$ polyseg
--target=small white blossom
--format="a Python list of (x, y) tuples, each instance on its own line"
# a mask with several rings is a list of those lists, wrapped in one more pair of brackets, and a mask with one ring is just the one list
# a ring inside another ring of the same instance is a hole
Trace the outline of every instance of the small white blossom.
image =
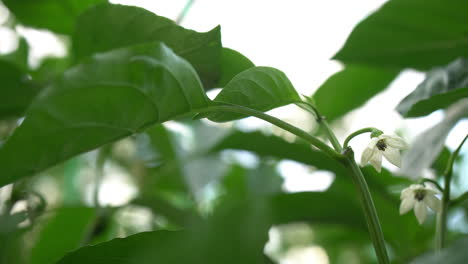
[(379, 172), (381, 172), (382, 155), (390, 162), (399, 168), (401, 165), (401, 159), (400, 150), (407, 149), (408, 147), (407, 143), (401, 138), (396, 136), (388, 135), (384, 134), (373, 138), (369, 144), (363, 152), (361, 159), (361, 163), (363, 166), (369, 163)]
[(435, 196), (438, 192), (435, 190), (426, 187), (420, 184), (414, 184), (402, 190), (400, 198), (401, 200), (400, 211), (400, 215), (404, 214), (414, 208), (415, 215), (419, 223), (422, 224), (425, 220), (427, 216), (427, 207), (431, 208), (435, 212), (439, 212), (442, 206), (441, 201)]

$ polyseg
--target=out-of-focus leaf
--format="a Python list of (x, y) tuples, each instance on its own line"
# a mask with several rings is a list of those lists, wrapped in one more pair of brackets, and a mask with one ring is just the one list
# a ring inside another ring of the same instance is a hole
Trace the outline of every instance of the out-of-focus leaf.
[(83, 14), (79, 19), (77, 23), (77, 29), (73, 37), (73, 50), (75, 59), (80, 60), (95, 53), (107, 51), (112, 49), (124, 47), (147, 42), (158, 41), (164, 42), (167, 45), (178, 55), (186, 59), (197, 71), (202, 81), (207, 89), (215, 87), (220, 77), (221, 43), (220, 28), (217, 27), (210, 31), (205, 33), (200, 33), (180, 27), (167, 18), (158, 16), (142, 8), (130, 6), (115, 5), (103, 4), (90, 9)]
[(451, 155), (451, 151), (445, 146), (444, 146), (437, 157), (432, 164), (431, 168), (434, 169), (437, 175), (443, 175), (443, 173), (444, 173), (448, 163)]
[(26, 73), (22, 71), (15, 65), (5, 61), (0, 61), (0, 78), (2, 81), (0, 101), (0, 118), (17, 117), (21, 116), (28, 107), (33, 99), (39, 91), (39, 87), (29, 79)]
[[(289, 80), (284, 73), (276, 69), (268, 67), (255, 67), (244, 71), (233, 78), (214, 99), (215, 102), (239, 105), (262, 111), (267, 111), (277, 107), (300, 101), (298, 94)], [(217, 122), (223, 122), (246, 117), (245, 115), (232, 113), (212, 113), (206, 116), (211, 120)]]
[(417, 258), (410, 263), (413, 264), (438, 264), (442, 263), (447, 264), (462, 264), (467, 262), (468, 256), (468, 251), (466, 250), (468, 246), (468, 237), (466, 236), (454, 242), (453, 244), (439, 252), (428, 253), (422, 256)]
[(28, 63), (29, 47), (27, 42), (24, 38), (20, 38), (18, 42), (18, 46), (17, 48), (14, 52), (0, 56), (0, 60), (7, 61), (15, 65), (23, 71), (28, 71)]
[(329, 120), (334, 120), (342, 116), (352, 110), (357, 108), (362, 105), (373, 96), (385, 89), (398, 74), (400, 70), (352, 65), (347, 65), (343, 70), (331, 76), (315, 93), (313, 97), (320, 112), (323, 115)]
[(32, 75), (33, 80), (38, 81), (45, 82), (53, 80), (65, 71), (70, 65), (70, 61), (69, 57), (59, 58), (51, 57), (43, 60), (38, 68), (31, 72), (31, 77)]
[(356, 26), (343, 47), (333, 58), (348, 63), (370, 64), (393, 67), (404, 68), (428, 69), (440, 65), (446, 64), (460, 56), (468, 56), (468, 43), (465, 38), (468, 27), (465, 11), (468, 7), (468, 2), (463, 0), (453, 0), (449, 1), (439, 0), (393, 0), (387, 2), (377, 11), (361, 22)]
[(45, 264), (54, 263), (68, 252), (76, 249), (87, 240), (96, 218), (95, 210), (91, 208), (80, 207), (58, 208), (54, 213), (54, 214), (45, 224), (40, 233), (36, 242), (35, 242), (31, 252), (30, 263), (33, 264)]
[(240, 53), (234, 50), (227, 48), (222, 48), (221, 67), (221, 76), (220, 80), (218, 84), (219, 87), (223, 87), (233, 78), (242, 71), (246, 70), (255, 66), (249, 59)]
[(416, 140), (412, 143), (412, 147), (404, 154), (403, 159), (402, 166), (400, 173), (415, 179), (421, 176), (424, 169), (429, 168), (433, 162), (438, 156), (444, 146), (447, 135), (459, 120), (467, 116), (468, 110), (468, 99), (465, 98), (449, 107), (445, 113), (444, 119), (439, 123), (419, 135)]
[(71, 34), (74, 29), (76, 18), (86, 9), (95, 4), (107, 2), (107, 0), (25, 0), (3, 0), (3, 2), (21, 23), (27, 26), (46, 29), (63, 34)]
[(80, 263), (85, 262), (89, 264), (111, 262), (116, 264), (175, 263), (183, 263), (204, 264), (217, 263), (237, 264), (240, 260), (244, 263), (262, 263), (264, 259), (263, 248), (268, 239), (268, 234), (270, 214), (269, 209), (265, 202), (259, 200), (252, 202), (243, 201), (221, 207), (216, 211), (214, 215), (204, 221), (199, 221), (186, 230), (173, 232), (161, 231), (141, 233), (122, 239), (117, 239), (89, 247), (84, 247), (65, 256), (59, 263), (63, 264)]
[(423, 82), (416, 87), (416, 89), (403, 99), (398, 105), (396, 109), (400, 114), (406, 117), (410, 117), (423, 116), (429, 114), (434, 111), (440, 109), (445, 108), (457, 101), (468, 96), (468, 59), (457, 59), (445, 67), (436, 68), (430, 71)]
[(309, 145), (301, 143), (291, 143), (278, 136), (266, 135), (260, 132), (248, 132), (234, 131), (216, 144), (210, 151), (218, 151), (226, 149), (233, 149), (250, 151), (262, 157), (274, 157), (280, 159), (287, 159), (296, 161), (313, 166), (319, 169), (332, 171), (338, 174), (346, 174), (345, 167), (322, 152), (312, 149)]
[(154, 123), (160, 123), (184, 114), (190, 113), (193, 109), (206, 107), (209, 103), (197, 75), (190, 64), (173, 53), (168, 47), (161, 43), (149, 43), (97, 55), (82, 64), (67, 71), (39, 95), (31, 107), (23, 123), (0, 149), (0, 187), (22, 177), (33, 174), (80, 153), (88, 151), (136, 132)]

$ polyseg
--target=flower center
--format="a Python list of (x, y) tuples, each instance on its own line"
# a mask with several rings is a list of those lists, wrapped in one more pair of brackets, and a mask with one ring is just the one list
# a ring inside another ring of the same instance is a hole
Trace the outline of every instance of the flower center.
[(422, 189), (420, 190), (415, 190), (414, 193), (414, 198), (419, 201), (422, 201), (424, 198), (426, 194), (426, 191)]
[(385, 151), (386, 147), (387, 149), (387, 145), (384, 140), (385, 139), (380, 139), (376, 144), (377, 148), (382, 151)]

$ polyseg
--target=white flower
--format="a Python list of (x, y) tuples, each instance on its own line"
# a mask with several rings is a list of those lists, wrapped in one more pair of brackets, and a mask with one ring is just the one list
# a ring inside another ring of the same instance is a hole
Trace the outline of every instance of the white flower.
[(384, 134), (373, 138), (369, 144), (363, 152), (361, 159), (361, 163), (364, 167), (368, 162), (379, 172), (381, 172), (382, 154), (390, 162), (399, 168), (401, 165), (401, 156), (399, 150), (402, 149), (407, 149), (408, 147), (407, 143), (401, 138), (396, 136), (388, 135)]
[(442, 206), (441, 201), (435, 196), (438, 192), (435, 190), (426, 187), (420, 184), (414, 184), (402, 190), (400, 198), (401, 200), (400, 211), (400, 215), (405, 214), (413, 208), (417, 219), (420, 224), (422, 224), (426, 218), (427, 214), (427, 207), (431, 208), (435, 212), (439, 212)]

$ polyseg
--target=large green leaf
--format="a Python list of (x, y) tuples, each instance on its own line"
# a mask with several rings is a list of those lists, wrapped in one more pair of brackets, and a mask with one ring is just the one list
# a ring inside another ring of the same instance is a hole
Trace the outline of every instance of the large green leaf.
[(416, 87), (416, 89), (403, 99), (398, 105), (396, 109), (399, 113), (406, 117), (424, 116), (436, 110), (445, 108), (457, 101), (465, 97), (468, 97), (468, 59), (457, 59), (445, 67), (436, 68), (430, 71), (423, 82)]
[(86, 243), (87, 240), (96, 218), (95, 210), (93, 208), (75, 207), (57, 209), (54, 214), (45, 224), (38, 235), (38, 239), (34, 244), (32, 249), (29, 263), (34, 264), (45, 264), (54, 263), (67, 253), (80, 247), (82, 243)]
[[(300, 101), (300, 97), (289, 80), (284, 73), (276, 69), (268, 67), (255, 67), (246, 70), (234, 77), (223, 89), (214, 100), (215, 102), (239, 105), (262, 111), (267, 111), (277, 107)], [(210, 113), (209, 119), (216, 122), (223, 122), (246, 117), (246, 115), (230, 113)]]
[(100, 3), (107, 2), (107, 0), (4, 0), (2, 1), (22, 24), (32, 27), (48, 29), (63, 34), (71, 34), (74, 29), (76, 18), (86, 9), (93, 5)]
[(10, 117), (16, 117), (21, 116), (28, 107), (33, 99), (39, 91), (39, 86), (35, 84), (28, 78), (27, 74), (14, 65), (8, 62), (0, 60), (0, 79), (2, 80), (0, 102), (0, 119)]
[(250, 68), (255, 67), (255, 66), (248, 58), (236, 51), (228, 48), (222, 48), (221, 69), (221, 75), (219, 83), (218, 82), (219, 87), (223, 87), (233, 78), (239, 73)]
[(397, 75), (400, 70), (354, 65), (346, 65), (345, 69), (331, 76), (315, 93), (313, 97), (320, 112), (323, 115), (329, 120), (337, 119), (350, 111), (362, 105), (368, 100), (378, 93), (384, 90)]
[(141, 233), (122, 239), (117, 239), (89, 247), (84, 247), (65, 256), (59, 263), (63, 264), (80, 263), (96, 264), (101, 263), (129, 264), (162, 263), (181, 263), (206, 264), (217, 263), (236, 264), (240, 262), (245, 263), (263, 263), (263, 248), (268, 239), (268, 234), (270, 214), (269, 208), (264, 201), (257, 200), (249, 202), (243, 201), (230, 204), (225, 204), (216, 211), (214, 215), (203, 221), (198, 221), (189, 228), (182, 231), (171, 232), (167, 231), (161, 231)]
[(221, 44), (220, 28), (217, 27), (210, 31), (205, 33), (200, 33), (186, 29), (177, 25), (172, 21), (164, 17), (158, 16), (142, 8), (130, 6), (114, 5), (103, 4), (90, 9), (83, 14), (78, 20), (77, 25), (77, 29), (73, 37), (73, 50), (75, 58), (79, 60), (96, 53), (146, 42), (157, 41), (163, 42), (171, 48), (175, 53), (189, 61), (199, 74), (206, 88), (213, 88), (219, 80), (220, 74)]
[(24, 71), (28, 71), (28, 63), (29, 47), (27, 42), (24, 38), (20, 38), (18, 42), (18, 46), (16, 50), (10, 53), (0, 56), (0, 60), (5, 61), (7, 61), (15, 65), (19, 68)]
[(80, 153), (88, 151), (131, 134), (154, 123), (163, 122), (183, 114), (190, 113), (193, 109), (206, 107), (209, 102), (201, 86), (199, 79), (190, 64), (176, 55), (162, 43), (150, 43), (96, 55), (85, 62), (67, 71), (36, 98), (29, 111), (25, 120), (0, 150), (0, 187), (22, 177), (33, 174)]
[(468, 56), (468, 43), (466, 35), (468, 28), (466, 21), (466, 11), (468, 7), (468, 2), (464, 0), (414, 0), (410, 1), (404, 0), (393, 0), (385, 3), (380, 9), (358, 24), (350, 35), (343, 48), (333, 58), (348, 63), (359, 63), (406, 68), (428, 69), (435, 66), (446, 64), (460, 56)]

